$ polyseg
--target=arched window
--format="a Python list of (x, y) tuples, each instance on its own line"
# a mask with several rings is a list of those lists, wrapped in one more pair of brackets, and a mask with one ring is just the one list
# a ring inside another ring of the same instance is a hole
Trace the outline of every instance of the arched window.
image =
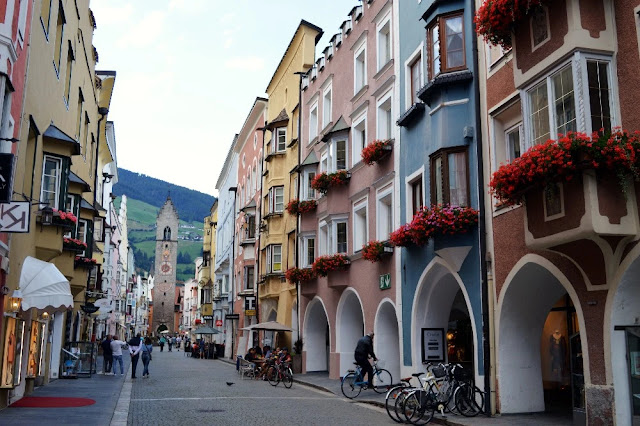
[(167, 240), (167, 241), (171, 240), (171, 231), (170, 227), (166, 226), (164, 230), (163, 240)]

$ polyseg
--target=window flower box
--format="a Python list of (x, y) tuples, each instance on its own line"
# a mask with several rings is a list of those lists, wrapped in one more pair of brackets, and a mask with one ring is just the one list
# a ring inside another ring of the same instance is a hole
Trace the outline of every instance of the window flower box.
[(326, 277), (331, 271), (342, 270), (346, 269), (350, 263), (349, 258), (344, 254), (337, 254), (333, 255), (327, 255), (318, 257), (313, 264), (312, 269), (313, 273), (317, 276)]
[(506, 48), (511, 47), (513, 30), (516, 24), (528, 15), (532, 9), (541, 5), (548, 0), (486, 0), (478, 10), (474, 19), (476, 26), (476, 32), (484, 38), (488, 42), (494, 45), (500, 45)]
[(334, 173), (328, 173), (324, 172), (317, 175), (313, 180), (310, 186), (315, 190), (319, 191), (321, 194), (326, 195), (330, 188), (335, 187), (343, 186), (348, 184), (351, 174), (345, 170), (340, 170)]
[(285, 276), (288, 281), (292, 284), (299, 282), (304, 282), (309, 281), (317, 277), (316, 276), (312, 268), (290, 268), (285, 272)]
[(289, 214), (294, 215), (307, 213), (315, 211), (317, 208), (317, 200), (310, 200), (300, 201), (297, 199), (293, 199), (287, 204), (286, 209)]
[(363, 160), (366, 164), (371, 165), (377, 163), (386, 158), (393, 148), (393, 144), (392, 140), (375, 140), (364, 148), (362, 151), (361, 156)]
[(63, 238), (63, 248), (64, 250), (73, 251), (84, 252), (87, 248), (87, 244), (83, 241), (72, 238), (65, 238), (67, 237)]
[(403, 225), (398, 229), (391, 233), (390, 237), (390, 241), (393, 245), (405, 247), (426, 245), (431, 238), (439, 236), (450, 236), (468, 233), (478, 224), (478, 211), (472, 208), (467, 207), (444, 205), (437, 205), (430, 207), (425, 207), (416, 213), (411, 223)]
[(76, 256), (75, 258), (74, 267), (77, 268), (87, 268), (89, 269), (97, 265), (97, 261), (96, 260), (92, 258), (82, 257)]
[(394, 250), (393, 247), (386, 242), (378, 241), (370, 241), (362, 248), (362, 254), (363, 258), (373, 263), (381, 261), (384, 256), (392, 254)]
[(76, 216), (71, 212), (67, 212), (61, 211), (54, 209), (53, 212), (53, 224), (61, 227), (72, 228), (76, 225), (78, 220)]

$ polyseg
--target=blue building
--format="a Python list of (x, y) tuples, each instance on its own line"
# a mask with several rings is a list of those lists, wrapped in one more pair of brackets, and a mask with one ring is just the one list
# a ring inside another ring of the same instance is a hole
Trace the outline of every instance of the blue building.
[[(474, 2), (460, 0), (399, 1), (398, 63), (396, 68), (400, 90), (399, 103), (400, 151), (396, 165), (400, 198), (399, 223), (408, 223), (422, 206), (449, 204), (480, 209), (477, 146), (479, 139), (476, 77), (477, 72), (474, 55)], [(426, 246), (403, 248), (398, 272), (402, 278), (402, 353), (404, 369), (408, 373), (421, 369), (423, 362), (436, 361), (458, 362), (472, 369), (480, 385), (483, 374), (482, 270), (480, 230), (476, 227), (470, 233), (431, 239)]]

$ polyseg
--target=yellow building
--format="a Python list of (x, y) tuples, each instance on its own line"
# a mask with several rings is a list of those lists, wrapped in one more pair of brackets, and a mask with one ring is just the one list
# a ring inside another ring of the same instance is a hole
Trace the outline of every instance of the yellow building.
[[(98, 73), (94, 70), (99, 55), (92, 43), (95, 22), (87, 0), (69, 1), (36, 0), (34, 4), (25, 100), (14, 180), (14, 201), (31, 200), (30, 233), (11, 235), (10, 271), (7, 280), (7, 288), (25, 292), (19, 278), (33, 265), (53, 265), (69, 282), (74, 302), (72, 311), (67, 312), (63, 305), (25, 309), (30, 305), (25, 294), (22, 309), (15, 310), (6, 302), (4, 308), (12, 318), (0, 332), (0, 351), (4, 372), (8, 371), (7, 362), (14, 361), (13, 382), (0, 390), (0, 407), (32, 391), (34, 385), (58, 378), (61, 348), (65, 341), (90, 340), (91, 320), (79, 307), (88, 301), (84, 289), (94, 290), (99, 280), (101, 254), (94, 250), (94, 242), (101, 238), (94, 225), (103, 210), (96, 198), (97, 166), (111, 161), (106, 144), (105, 125), (116, 73)], [(8, 348), (17, 347), (21, 344), (29, 349), (10, 356)], [(67, 212), (72, 213), (77, 220), (65, 218)], [(73, 367), (62, 374), (75, 374)]]
[[(268, 99), (267, 131), (265, 135), (262, 192), (263, 200), (260, 245), (260, 285), (259, 289), (260, 321), (277, 321), (297, 330), (297, 319), (294, 314), (297, 310), (297, 298), (295, 286), (288, 283), (284, 278), (284, 273), (287, 269), (295, 266), (295, 256), (297, 216), (287, 214), (285, 207), (290, 199), (297, 198), (297, 175), (292, 172), (298, 164), (298, 120), (301, 77), (298, 73), (306, 72), (313, 66), (315, 57), (315, 46), (322, 34), (322, 29), (303, 20), (298, 27), (267, 88)], [(291, 336), (287, 334), (279, 336), (265, 336), (265, 340), (270, 340), (272, 345), (291, 346)]]
[(211, 271), (212, 267), (211, 262), (212, 238), (215, 234), (215, 230), (213, 223), (212, 216), (208, 216), (204, 218), (203, 229), (203, 240), (202, 261), (197, 267), (196, 272), (200, 295), (198, 299), (200, 315), (204, 323), (209, 326), (213, 326), (216, 322), (213, 318), (213, 306), (212, 302), (213, 284), (211, 277)]
[[(211, 304), (212, 327), (221, 333), (213, 336), (213, 340), (217, 343), (223, 343), (224, 338), (218, 336), (223, 336), (224, 328), (224, 318), (222, 317), (221, 296), (221, 290), (216, 282), (214, 270), (215, 270), (215, 258), (217, 236), (218, 206), (217, 198), (210, 210), (210, 215), (205, 219), (204, 226), (205, 236), (203, 246), (203, 260), (208, 257), (207, 273), (212, 284), (211, 295)], [(220, 321), (222, 325), (216, 325), (216, 321)], [(208, 306), (206, 312), (210, 312)]]

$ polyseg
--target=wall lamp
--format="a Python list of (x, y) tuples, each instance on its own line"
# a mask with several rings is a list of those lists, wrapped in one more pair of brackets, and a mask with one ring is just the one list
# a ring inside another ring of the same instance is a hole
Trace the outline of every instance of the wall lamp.
[(52, 225), (53, 221), (53, 210), (50, 206), (46, 205), (41, 211), (41, 225), (44, 226), (48, 226)]
[(14, 290), (12, 295), (9, 299), (9, 311), (15, 313), (19, 312), (22, 300), (22, 295), (21, 290), (18, 289)]

